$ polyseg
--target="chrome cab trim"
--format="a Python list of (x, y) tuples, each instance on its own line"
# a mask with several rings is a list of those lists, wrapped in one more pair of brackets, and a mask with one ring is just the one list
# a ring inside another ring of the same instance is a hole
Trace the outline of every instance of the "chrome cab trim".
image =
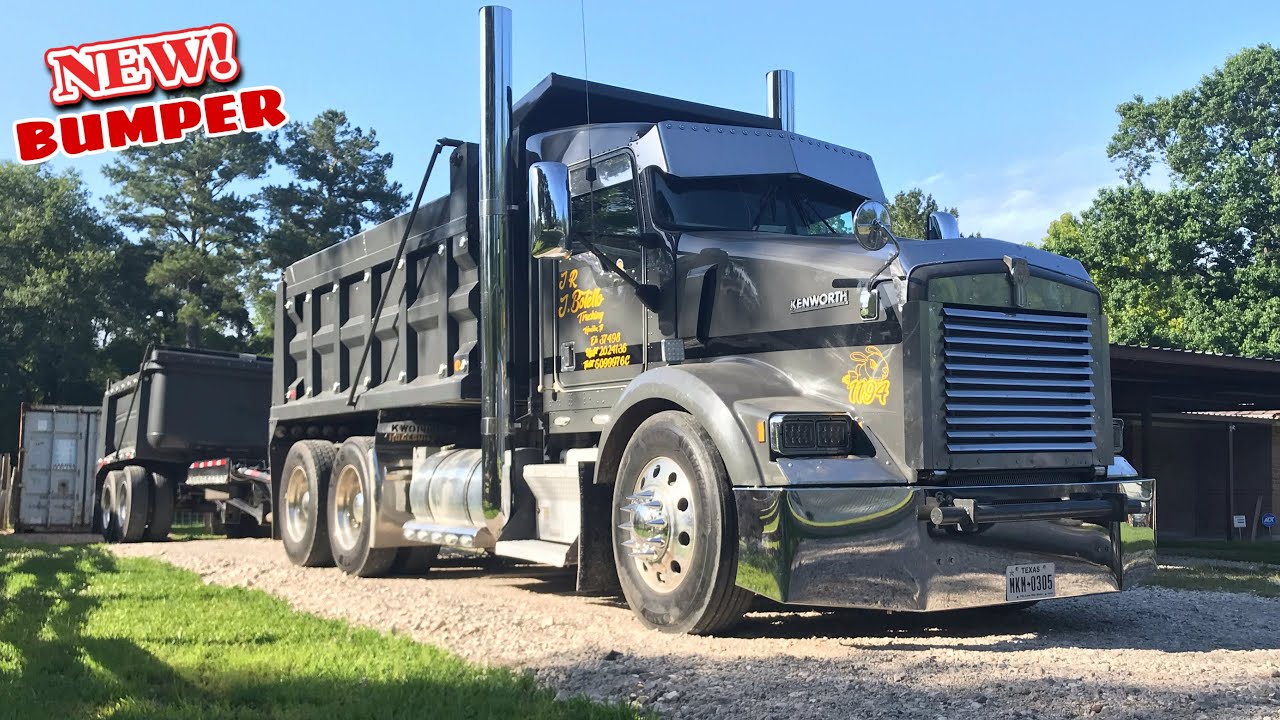
[[(867, 608), (902, 611), (930, 611), (1005, 604), (1006, 570), (1015, 564), (1054, 563), (1058, 598), (1119, 591), (1139, 584), (1156, 569), (1154, 531), (1141, 525), (1145, 515), (1128, 511), (1150, 505), (1155, 481), (1145, 479), (1054, 485), (981, 487), (904, 486), (735, 488), (740, 545), (737, 585), (780, 602), (814, 606)], [(1117, 513), (1110, 519), (1057, 519), (991, 523), (968, 529), (935, 526), (929, 519), (931, 509), (960, 497), (984, 503), (1045, 502), (1066, 499), (1114, 499)]]

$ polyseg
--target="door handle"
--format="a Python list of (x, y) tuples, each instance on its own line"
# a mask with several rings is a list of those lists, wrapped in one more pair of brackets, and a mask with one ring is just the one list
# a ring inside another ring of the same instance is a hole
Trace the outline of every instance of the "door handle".
[(564, 342), (560, 344), (560, 372), (571, 371), (576, 370), (576, 359), (575, 346), (574, 342)]

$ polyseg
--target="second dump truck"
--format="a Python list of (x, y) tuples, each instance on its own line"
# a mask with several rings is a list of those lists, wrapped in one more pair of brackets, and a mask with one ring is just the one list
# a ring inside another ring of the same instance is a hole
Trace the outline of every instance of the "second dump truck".
[(98, 504), (97, 523), (108, 541), (166, 540), (178, 510), (200, 513), (216, 521), (212, 525), (232, 537), (254, 536), (266, 531), (270, 504), (266, 429), (270, 400), (271, 360), (259, 356), (190, 348), (148, 347), (137, 372), (109, 385), (105, 392), (98, 435), (96, 481)]
[(770, 73), (770, 115), (757, 115), (552, 75), (516, 101), (511, 89), (510, 12), (485, 6), (481, 17), (482, 107), (478, 144), (445, 139), (449, 194), (286, 268), (278, 289), (268, 455), (273, 528), (292, 561), (368, 577), (449, 547), (575, 568), (580, 590), (618, 587), (642, 623), (667, 632), (711, 633), (735, 624), (757, 594), (787, 604), (921, 611), (1008, 604), (1121, 590), (1141, 580), (1154, 568), (1154, 543), (1129, 531), (1129, 516), (1149, 512), (1154, 487), (1114, 453), (1105, 317), (1098, 292), (1080, 263), (1027, 246), (959, 235), (953, 216), (935, 213), (925, 240), (894, 237), (875, 165), (867, 153), (794, 132), (790, 73)]

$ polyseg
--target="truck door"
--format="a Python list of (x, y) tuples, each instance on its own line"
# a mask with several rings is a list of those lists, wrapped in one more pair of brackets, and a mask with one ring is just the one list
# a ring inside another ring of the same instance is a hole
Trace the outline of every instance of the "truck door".
[[(643, 369), (649, 312), (622, 278), (605, 268), (601, 258), (585, 250), (555, 264), (552, 286), (556, 355), (552, 363), (559, 386), (566, 389), (607, 385), (623, 386)], [(644, 255), (639, 241), (641, 229), (636, 175), (630, 152), (623, 151), (598, 158), (592, 163), (596, 179), (589, 181), (586, 162), (570, 168), (571, 211), (574, 233), (594, 238), (594, 243), (615, 264), (641, 282), (645, 282)]]

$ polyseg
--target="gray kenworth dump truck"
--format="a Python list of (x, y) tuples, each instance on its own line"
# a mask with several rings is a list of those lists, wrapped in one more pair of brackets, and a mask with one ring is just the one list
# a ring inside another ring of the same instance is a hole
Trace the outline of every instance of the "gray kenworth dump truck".
[(894, 237), (874, 163), (866, 153), (793, 132), (790, 73), (770, 73), (771, 113), (766, 117), (553, 75), (512, 101), (509, 10), (481, 9), (483, 101), (478, 145), (446, 139), (449, 194), (288, 267), (278, 287), (270, 448), (274, 526), (292, 562), (368, 576), (446, 546), (576, 569), (579, 589), (618, 587), (643, 624), (665, 631), (707, 633), (732, 626), (757, 594), (783, 603), (919, 611), (1007, 604), (1122, 590), (1154, 569), (1154, 542), (1130, 534), (1129, 515), (1149, 512), (1153, 486), (1114, 453), (1106, 324), (1097, 290), (1079, 263), (1031, 247), (960, 235), (951, 215), (934, 215), (927, 240)]
[(108, 541), (166, 540), (178, 509), (203, 513), (216, 520), (213, 526), (231, 537), (255, 536), (266, 530), (270, 499), (267, 469), (267, 427), (272, 374), (272, 360), (256, 356), (192, 348), (148, 347), (138, 372), (111, 384), (105, 391), (99, 431), (96, 482), (99, 512), (96, 523)]

